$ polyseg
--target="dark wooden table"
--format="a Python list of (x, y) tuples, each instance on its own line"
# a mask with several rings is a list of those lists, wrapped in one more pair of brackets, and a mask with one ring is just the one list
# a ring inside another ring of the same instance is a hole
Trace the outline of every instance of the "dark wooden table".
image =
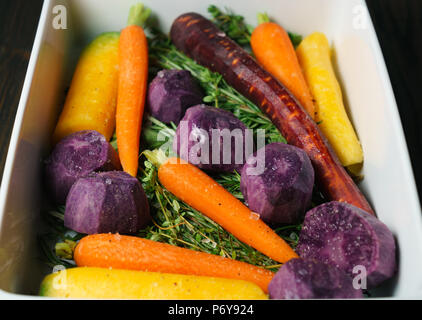
[[(422, 0), (366, 0), (381, 44), (390, 75), (407, 141), (415, 176), (419, 190), (420, 199), (422, 199), (422, 104), (420, 100), (422, 88), (422, 44), (421, 40), (422, 30)], [(12, 128), (28, 62), (42, 5), (43, 0), (0, 0), (0, 177), (3, 169)]]

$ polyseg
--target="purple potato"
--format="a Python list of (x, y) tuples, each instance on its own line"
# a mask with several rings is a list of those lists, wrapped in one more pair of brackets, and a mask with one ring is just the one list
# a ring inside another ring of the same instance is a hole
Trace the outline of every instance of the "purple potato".
[(203, 105), (196, 105), (188, 109), (177, 128), (175, 138), (173, 142), (173, 150), (183, 159), (197, 166), (202, 169), (217, 172), (233, 172), (234, 169), (240, 172), (246, 159), (247, 151), (246, 145), (248, 141), (253, 144), (252, 132), (237, 118), (231, 112), (214, 107)]
[[(310, 207), (314, 180), (314, 171), (310, 160), (307, 154), (302, 150), (296, 147), (282, 143), (272, 143), (260, 149), (253, 155), (248, 158), (242, 170), (240, 188), (246, 202), (251, 210), (259, 214), (263, 220), (269, 224), (294, 223), (302, 222), (306, 209)], [(248, 172), (254, 168), (259, 168), (258, 163), (262, 164), (263, 172), (259, 174)]]
[(80, 131), (69, 135), (60, 141), (54, 148), (51, 154), (46, 161), (45, 166), (45, 172), (46, 182), (50, 191), (53, 201), (59, 204), (64, 204), (68, 193), (70, 189), (77, 179), (95, 171), (100, 171), (119, 170), (121, 167), (117, 153), (103, 135), (96, 131), (90, 130), (85, 131)]
[(353, 277), (359, 273), (357, 266), (363, 266), (366, 270), (368, 288), (373, 288), (394, 275), (396, 268), (396, 247), (393, 235), (386, 225), (370, 214), (352, 205), (342, 202), (333, 201), (314, 208), (306, 214), (297, 248), (298, 254), (303, 258), (311, 258), (340, 268)]
[(173, 122), (177, 125), (182, 117), (183, 117), (187, 108), (202, 103), (203, 95), (202, 91), (196, 81), (188, 70), (161, 70), (149, 85), (147, 99), (150, 111), (152, 116), (165, 123)]
[(290, 260), (281, 267), (269, 284), (268, 288), (270, 299), (335, 299), (358, 298), (363, 298), (362, 290), (353, 288), (353, 282), (352, 278), (340, 269), (314, 260), (296, 258)]
[(84, 234), (106, 233), (111, 232), (111, 233), (132, 234), (144, 227), (151, 221), (148, 202), (146, 195), (139, 181), (127, 173), (120, 171), (109, 171), (111, 172), (92, 173), (88, 176), (84, 178), (80, 178), (72, 187), (67, 198), (64, 219), (65, 226), (71, 229)]

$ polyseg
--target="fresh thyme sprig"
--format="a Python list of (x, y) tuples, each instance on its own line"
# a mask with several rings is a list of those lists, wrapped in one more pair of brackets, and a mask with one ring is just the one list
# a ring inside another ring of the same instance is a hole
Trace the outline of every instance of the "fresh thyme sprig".
[(226, 8), (225, 12), (221, 10), (215, 5), (211, 5), (208, 7), (208, 11), (212, 16), (212, 21), (233, 40), (246, 49), (250, 52), (250, 39), (252, 32), (254, 28), (253, 26), (245, 23), (244, 17), (236, 14), (230, 10)]

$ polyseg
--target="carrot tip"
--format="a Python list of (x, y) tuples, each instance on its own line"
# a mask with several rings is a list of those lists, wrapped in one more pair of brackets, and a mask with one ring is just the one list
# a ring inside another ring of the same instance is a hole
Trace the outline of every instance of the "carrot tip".
[(267, 13), (258, 13), (257, 16), (258, 24), (266, 23), (270, 22), (270, 21), (269, 17)]
[(149, 17), (151, 13), (151, 9), (150, 9), (146, 7), (141, 3), (136, 3), (138, 4), (133, 5), (130, 9), (129, 15), (127, 23), (128, 26), (132, 25), (136, 25), (142, 27), (143, 27)]

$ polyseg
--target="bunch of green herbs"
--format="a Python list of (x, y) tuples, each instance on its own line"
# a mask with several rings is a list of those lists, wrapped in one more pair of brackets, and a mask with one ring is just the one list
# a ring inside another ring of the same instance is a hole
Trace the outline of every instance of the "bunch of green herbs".
[[(154, 164), (141, 154), (138, 176), (148, 198), (153, 219), (152, 224), (138, 232), (137, 236), (178, 246), (231, 258), (276, 271), (280, 265), (256, 250), (240, 241), (213, 221), (178, 199), (163, 187), (158, 180), (158, 169)], [(230, 111), (252, 130), (265, 129), (265, 143), (286, 142), (277, 129), (258, 107), (227, 84), (220, 74), (212, 72), (208, 69), (198, 64), (181, 52), (177, 50), (168, 37), (155, 28), (151, 28), (149, 39), (150, 75), (154, 76), (159, 69), (178, 69), (189, 70), (199, 83), (205, 92), (204, 103)], [(41, 237), (41, 245), (50, 266), (60, 264), (66, 267), (74, 266), (72, 255), (75, 244), (83, 235), (67, 229), (63, 224), (64, 208), (60, 207), (48, 212), (46, 216), (51, 232)], [(173, 124), (165, 124), (149, 115), (145, 121), (142, 134), (142, 148), (152, 150), (162, 147), (166, 143), (170, 146), (177, 127)], [(209, 10), (218, 26), (243, 46), (248, 45), (252, 28), (246, 25), (241, 16), (223, 13), (216, 6), (211, 6)], [(240, 176), (238, 172), (214, 174), (213, 178), (242, 202), (243, 196), (240, 190)], [(296, 246), (301, 225), (289, 225), (274, 230), (293, 247)], [(110, 143), (117, 149), (115, 135)]]

